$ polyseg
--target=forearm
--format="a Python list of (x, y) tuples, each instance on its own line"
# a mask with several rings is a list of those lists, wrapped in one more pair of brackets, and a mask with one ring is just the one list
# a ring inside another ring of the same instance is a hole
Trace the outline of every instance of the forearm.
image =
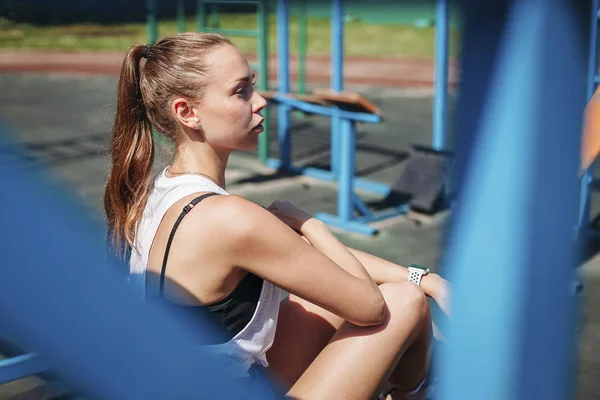
[[(373, 280), (378, 284), (389, 282), (400, 282), (407, 281), (409, 274), (407, 269), (399, 265), (364, 252), (356, 249), (348, 248), (349, 251), (357, 258), (367, 271)], [(435, 280), (439, 277), (435, 274), (429, 274), (422, 277), (421, 286), (426, 295), (433, 296), (436, 287)]]
[(311, 244), (314, 247), (352, 275), (375, 284), (375, 281), (357, 257), (329, 231), (323, 223), (313, 218), (305, 223), (302, 229), (302, 234)]

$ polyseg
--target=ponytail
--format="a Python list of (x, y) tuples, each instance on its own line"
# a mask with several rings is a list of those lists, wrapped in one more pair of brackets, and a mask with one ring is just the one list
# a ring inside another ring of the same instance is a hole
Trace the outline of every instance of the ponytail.
[(118, 85), (116, 115), (110, 144), (111, 168), (104, 195), (104, 205), (108, 223), (108, 236), (109, 244), (118, 259), (123, 260), (134, 246), (135, 230), (148, 198), (154, 154), (151, 123), (148, 118), (142, 95), (140, 83), (140, 60), (145, 54), (145, 45), (136, 45), (129, 49), (122, 66)]

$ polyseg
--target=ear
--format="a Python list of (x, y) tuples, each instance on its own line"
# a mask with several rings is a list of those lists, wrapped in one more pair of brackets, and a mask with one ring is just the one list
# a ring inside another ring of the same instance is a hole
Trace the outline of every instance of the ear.
[(182, 124), (190, 128), (194, 128), (201, 123), (195, 111), (193, 106), (189, 100), (185, 98), (175, 98), (172, 103), (172, 111), (176, 119)]

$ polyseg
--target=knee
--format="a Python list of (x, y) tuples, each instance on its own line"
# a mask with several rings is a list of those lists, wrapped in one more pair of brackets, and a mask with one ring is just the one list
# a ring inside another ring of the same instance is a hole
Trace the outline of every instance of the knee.
[(429, 316), (429, 308), (426, 296), (420, 287), (410, 282), (396, 282), (392, 283), (385, 283), (378, 286), (385, 300), (389, 312), (392, 316), (397, 313), (407, 314), (406, 313), (412, 314), (420, 320)]

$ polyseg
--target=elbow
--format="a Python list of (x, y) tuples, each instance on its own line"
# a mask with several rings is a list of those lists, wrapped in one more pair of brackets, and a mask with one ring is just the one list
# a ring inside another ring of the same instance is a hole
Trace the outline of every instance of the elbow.
[(383, 324), (385, 322), (387, 315), (387, 308), (385, 300), (379, 290), (378, 289), (370, 302), (369, 301), (368, 314), (356, 325), (363, 326), (375, 326)]
[(384, 323), (387, 318), (387, 306), (384, 298), (379, 290), (377, 290), (378, 295), (376, 303), (374, 307), (374, 317), (372, 325), (380, 325)]

